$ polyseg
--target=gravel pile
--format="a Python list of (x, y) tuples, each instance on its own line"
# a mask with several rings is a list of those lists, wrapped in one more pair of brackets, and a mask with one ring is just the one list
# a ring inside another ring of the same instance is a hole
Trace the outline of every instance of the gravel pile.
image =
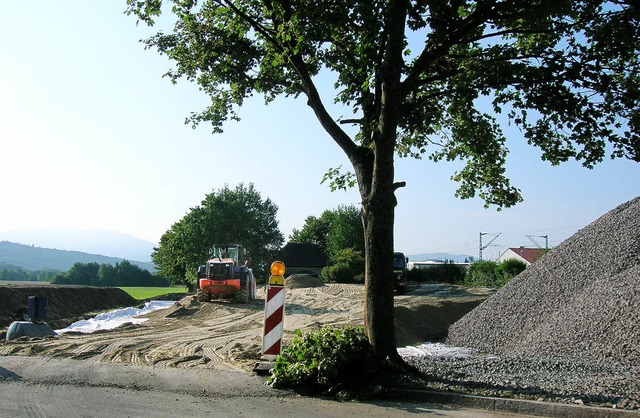
[(450, 345), (473, 348), (496, 356), (478, 356), (462, 359), (440, 358), (412, 358), (407, 360), (429, 375), (431, 387), (490, 395), (507, 396), (634, 409), (640, 408), (640, 198), (636, 198), (614, 209), (583, 229), (539, 260), (491, 297), (450, 327), (447, 341)]
[(501, 355), (520, 356), (544, 355), (606, 364), (637, 365), (640, 361), (640, 197), (614, 209), (577, 233), (536, 262), (493, 296), (452, 326), (449, 331), (448, 343)]

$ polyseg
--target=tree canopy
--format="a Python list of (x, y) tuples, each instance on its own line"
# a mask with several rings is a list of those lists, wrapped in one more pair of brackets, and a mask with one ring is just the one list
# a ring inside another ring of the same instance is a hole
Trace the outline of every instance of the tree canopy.
[(340, 205), (337, 209), (331, 210), (325, 210), (319, 217), (311, 216), (306, 217), (303, 227), (299, 230), (294, 228), (288, 240), (293, 243), (312, 243), (318, 245), (328, 256), (331, 260), (335, 260), (342, 250), (350, 248), (364, 255), (364, 234), (360, 215), (360, 211), (355, 205)]
[[(573, 158), (590, 168), (607, 156), (640, 161), (640, 59), (640, 11), (637, 1), (503, 0), (416, 0), (320, 1), (308, 0), (173, 0), (170, 12), (176, 17), (172, 33), (159, 33), (144, 41), (177, 64), (166, 75), (174, 82), (183, 77), (198, 84), (211, 100), (210, 106), (189, 116), (188, 123), (211, 122), (216, 133), (228, 119), (238, 119), (237, 110), (246, 98), (258, 92), (269, 101), (280, 95), (303, 97), (328, 135), (342, 148), (353, 166), (353, 174), (330, 169), (327, 175), (334, 189), (357, 184), (361, 196), (367, 271), (365, 290), (365, 332), (379, 356), (396, 356), (393, 317), (392, 263), (395, 191), (406, 184), (394, 178), (394, 156), (462, 161), (463, 166), (451, 177), (459, 183), (458, 198), (481, 197), (489, 206), (506, 207), (523, 200), (519, 189), (511, 185), (505, 170), (508, 152), (504, 124), (517, 126), (526, 142), (542, 150), (542, 158), (555, 165)], [(351, 118), (333, 118), (319, 92), (314, 78), (323, 70), (336, 74), (334, 101), (354, 110)], [(150, 25), (163, 12), (161, 0), (128, 0), (127, 12)], [(344, 124), (357, 128), (352, 136)]]
[(159, 273), (179, 283), (194, 283), (197, 267), (207, 260), (210, 250), (214, 244), (234, 243), (241, 244), (245, 250), (257, 277), (264, 277), (276, 251), (280, 248), (284, 239), (278, 227), (276, 216), (278, 207), (268, 198), (263, 200), (252, 184), (246, 186), (239, 184), (233, 190), (226, 186), (207, 195), (200, 205), (193, 208), (179, 221), (173, 224), (169, 230), (162, 235), (158, 247), (152, 252), (152, 259), (159, 268)]

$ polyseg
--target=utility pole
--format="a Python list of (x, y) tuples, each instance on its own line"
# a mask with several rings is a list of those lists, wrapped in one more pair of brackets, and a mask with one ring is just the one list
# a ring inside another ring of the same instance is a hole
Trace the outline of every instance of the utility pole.
[[(479, 261), (482, 261), (482, 253), (483, 249), (485, 249), (502, 234), (500, 233), (484, 233), (480, 232), (479, 237)], [(482, 241), (483, 234), (484, 235), (495, 235), (487, 244), (483, 246)]]
[(525, 235), (540, 249), (542, 249), (542, 247), (533, 239), (534, 237), (539, 238), (545, 238), (545, 250), (547, 250), (549, 249), (548, 242), (548, 235), (535, 236), (533, 235)]

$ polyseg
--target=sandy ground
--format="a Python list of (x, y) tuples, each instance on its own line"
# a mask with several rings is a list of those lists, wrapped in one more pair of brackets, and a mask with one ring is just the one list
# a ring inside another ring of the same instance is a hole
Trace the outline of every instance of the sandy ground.
[[(159, 367), (196, 368), (225, 368), (248, 371), (262, 358), (261, 352), (264, 312), (264, 288), (258, 290), (258, 299), (247, 304), (221, 302), (201, 303), (196, 301), (194, 296), (186, 296), (168, 309), (150, 313), (146, 322), (140, 325), (126, 324), (113, 330), (90, 334), (68, 333), (54, 337), (31, 339), (24, 337), (8, 342), (0, 341), (0, 355), (40, 355), (59, 358), (86, 359), (134, 365), (151, 365)], [(404, 295), (395, 295), (397, 346), (402, 347), (444, 337), (448, 326), (486, 299), (490, 292), (486, 289), (468, 289), (442, 284), (412, 284)], [(361, 325), (363, 321), (363, 285), (333, 284), (311, 288), (303, 281), (286, 289), (284, 344), (290, 339), (295, 329), (303, 330), (326, 325)], [(310, 286), (318, 286), (311, 281)]]
[[(193, 296), (186, 296), (169, 309), (148, 314), (149, 320), (140, 325), (125, 325), (113, 330), (86, 334), (67, 333), (54, 337), (31, 339), (24, 337), (8, 342), (0, 340), (0, 416), (62, 416), (66, 417), (103, 416), (223, 416), (258, 417), (276, 415), (284, 417), (330, 417), (353, 416), (385, 417), (390, 416), (407, 417), (423, 414), (462, 418), (523, 415), (397, 401), (343, 402), (301, 397), (289, 391), (279, 391), (264, 385), (265, 377), (250, 372), (260, 358), (264, 312), (264, 289), (259, 289), (258, 300), (245, 304), (219, 302), (198, 303)], [(416, 344), (443, 336), (449, 325), (492, 294), (487, 289), (469, 289), (437, 284), (412, 284), (405, 295), (396, 296), (397, 329), (399, 345)], [(285, 345), (295, 329), (307, 329), (325, 325), (361, 324), (363, 319), (363, 287), (358, 285), (331, 285), (306, 287), (304, 282), (287, 289), (285, 316)], [(75, 295), (82, 297), (82, 289), (76, 289)], [(70, 300), (68, 306), (81, 306)]]

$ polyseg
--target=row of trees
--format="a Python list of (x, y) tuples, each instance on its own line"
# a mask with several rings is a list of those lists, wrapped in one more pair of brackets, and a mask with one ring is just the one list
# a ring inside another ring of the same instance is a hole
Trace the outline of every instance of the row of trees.
[[(253, 185), (240, 184), (232, 189), (225, 185), (222, 189), (208, 194), (199, 206), (192, 208), (182, 219), (175, 223), (162, 236), (158, 245), (152, 253), (152, 259), (158, 268), (161, 275), (170, 279), (172, 283), (186, 285), (193, 288), (196, 282), (195, 272), (208, 258), (210, 249), (214, 244), (239, 243), (245, 248), (247, 258), (258, 280), (263, 282), (269, 275), (268, 268), (273, 261), (282, 257), (281, 251), (284, 238), (278, 228), (277, 207), (269, 198), (263, 199)], [(302, 228), (293, 230), (288, 240), (293, 243), (312, 243), (317, 245), (328, 255), (329, 265), (323, 272), (323, 278), (328, 282), (364, 281), (364, 235), (359, 209), (351, 205), (325, 211), (318, 217), (312, 216), (307, 217)]]
[(13, 268), (4, 268), (0, 269), (0, 281), (48, 281), (51, 279), (47, 276), (52, 272), (26, 270), (18, 267)]
[[(163, 235), (152, 256), (162, 275), (169, 277), (173, 284), (194, 286), (197, 267), (206, 261), (210, 247), (215, 243), (236, 242), (246, 247), (258, 279), (263, 282), (268, 275), (267, 268), (274, 259), (282, 258), (279, 252), (283, 240), (277, 226), (277, 207), (268, 199), (263, 199), (251, 184), (247, 187), (241, 184), (232, 190), (227, 186), (206, 196), (200, 206), (194, 208)], [(301, 229), (293, 229), (288, 242), (315, 244), (327, 254), (329, 264), (322, 270), (321, 279), (328, 283), (364, 283), (365, 263), (364, 233), (359, 209), (353, 205), (341, 205), (337, 209), (326, 210), (319, 216), (307, 216)], [(468, 269), (450, 262), (424, 269), (414, 269), (409, 272), (408, 280), (442, 282), (477, 286), (500, 287), (526, 268), (523, 262), (509, 260), (503, 263), (484, 261), (472, 263)]]
[(55, 273), (50, 281), (53, 284), (83, 285), (90, 286), (101, 286), (105, 287), (114, 286), (141, 286), (150, 287), (152, 286), (165, 287), (170, 284), (169, 280), (163, 277), (151, 274), (148, 270), (143, 269), (133, 264), (126, 260), (124, 260), (113, 265), (109, 264), (99, 264), (95, 262), (87, 263), (76, 263), (66, 272)]

